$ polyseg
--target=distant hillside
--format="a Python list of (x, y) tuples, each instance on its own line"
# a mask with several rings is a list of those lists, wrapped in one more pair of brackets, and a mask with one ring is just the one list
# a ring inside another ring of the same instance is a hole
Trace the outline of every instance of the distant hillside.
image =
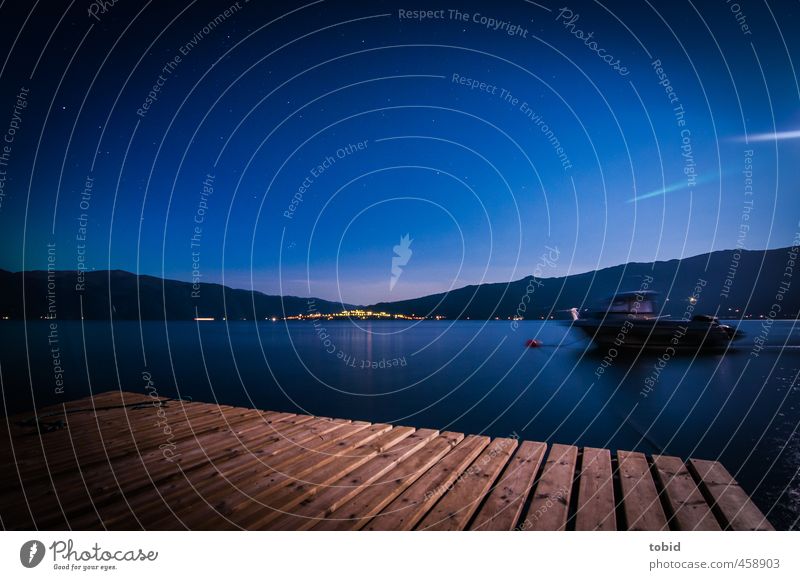
[[(779, 318), (796, 318), (800, 309), (800, 267), (795, 280), (785, 277), (790, 248), (762, 251), (740, 251), (737, 265), (735, 251), (728, 250), (677, 260), (621, 265), (581, 274), (563, 277), (535, 279), (531, 276), (509, 283), (495, 283), (464, 287), (450, 292), (395, 302), (374, 304), (369, 309), (395, 313), (477, 319), (506, 318), (519, 315), (528, 320), (551, 316), (567, 318), (566, 309), (591, 307), (599, 300), (620, 291), (640, 290), (647, 276), (653, 277), (646, 289), (661, 291), (665, 314), (682, 318), (699, 279), (706, 282), (698, 296), (695, 313), (713, 313), (719, 308), (720, 317), (736, 318), (746, 313), (754, 317), (768, 314), (776, 300), (781, 282), (791, 282), (783, 296)], [(193, 296), (193, 284), (115, 270), (87, 272), (84, 292), (75, 291), (76, 271), (55, 272), (55, 308), (59, 319), (80, 319), (80, 298), (83, 294), (83, 314), (85, 319), (108, 319), (110, 310), (117, 319), (159, 319), (190, 320), (196, 315), (230, 320), (277, 317), (315, 311), (325, 314), (338, 312), (351, 306), (314, 298), (311, 307), (307, 298), (274, 296), (212, 284), (200, 283), (200, 291)], [(47, 273), (43, 271), (15, 273), (0, 270), (0, 315), (16, 319), (23, 318), (22, 283), (24, 277), (27, 316), (34, 319), (47, 316), (49, 303)], [(729, 289), (727, 297), (723, 293), (727, 281)]]
[[(661, 292), (665, 306), (664, 313), (680, 318), (686, 310), (688, 299), (700, 279), (707, 281), (694, 311), (698, 313), (714, 313), (719, 306), (719, 317), (740, 317), (745, 310), (754, 317), (768, 314), (776, 299), (780, 282), (792, 279), (784, 277), (791, 248), (761, 251), (741, 251), (737, 267), (734, 250), (719, 251), (679, 260), (661, 261), (653, 263), (630, 263), (572, 276), (536, 279), (530, 276), (514, 282), (486, 284), (461, 288), (448, 293), (436, 294), (414, 299), (371, 305), (372, 310), (423, 315), (441, 315), (451, 319), (459, 318), (484, 319), (496, 317), (505, 318), (520, 315), (529, 320), (547, 316), (566, 317), (564, 310), (574, 307), (591, 307), (598, 300), (612, 295), (618, 291), (639, 290), (646, 276), (653, 276), (649, 289)], [(784, 294), (780, 318), (796, 318), (800, 309), (800, 268), (797, 268), (789, 290)], [(729, 286), (727, 298), (721, 295), (727, 278)], [(527, 304), (522, 300), (528, 294)]]
[[(191, 320), (197, 315), (204, 317), (227, 318), (232, 320), (277, 317), (309, 312), (309, 303), (307, 298), (271, 296), (262, 293), (234, 289), (217, 284), (202, 283), (194, 296), (191, 283), (137, 275), (119, 270), (86, 272), (83, 292), (76, 291), (77, 275), (75, 271), (58, 271), (54, 273), (54, 304), (58, 319), (81, 319), (80, 295), (83, 295), (83, 315), (85, 319), (108, 319), (112, 311), (115, 319), (156, 319)], [(25, 280), (25, 306), (29, 320), (46, 316), (50, 305), (48, 293), (48, 276), (46, 271), (12, 272), (0, 270), (0, 315), (16, 319), (23, 318), (22, 287)], [(313, 308), (321, 313), (339, 312), (349, 306), (314, 298)]]

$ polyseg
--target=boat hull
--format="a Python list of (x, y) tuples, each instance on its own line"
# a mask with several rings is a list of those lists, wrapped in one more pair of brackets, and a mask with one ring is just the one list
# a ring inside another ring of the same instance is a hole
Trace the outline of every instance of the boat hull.
[(602, 320), (581, 319), (573, 322), (573, 326), (580, 330), (597, 345), (604, 348), (631, 349), (672, 349), (676, 351), (719, 350), (726, 348), (732, 341), (740, 338), (741, 334), (730, 326), (706, 322), (622, 319), (608, 319)]

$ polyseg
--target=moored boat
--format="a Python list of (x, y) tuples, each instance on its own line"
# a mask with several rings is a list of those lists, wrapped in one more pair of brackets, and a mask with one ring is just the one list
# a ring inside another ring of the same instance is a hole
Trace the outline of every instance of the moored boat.
[(622, 349), (671, 349), (675, 351), (696, 351), (702, 349), (724, 349), (732, 342), (742, 337), (742, 332), (727, 324), (723, 324), (714, 316), (698, 314), (686, 319), (672, 319), (668, 316), (659, 316), (657, 306), (658, 293), (650, 291), (640, 292), (625, 292), (617, 294), (607, 301), (604, 307), (588, 311), (581, 315), (575, 307), (571, 311), (573, 320), (572, 324), (599, 346)]

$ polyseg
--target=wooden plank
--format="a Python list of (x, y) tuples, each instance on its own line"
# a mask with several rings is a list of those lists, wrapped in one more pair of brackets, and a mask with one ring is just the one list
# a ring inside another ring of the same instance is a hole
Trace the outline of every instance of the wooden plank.
[[(37, 417), (41, 428), (37, 428), (35, 423), (30, 421), (15, 424), (27, 431), (28, 436), (21, 439), (35, 442), (40, 437), (45, 440), (52, 439), (57, 439), (61, 429), (47, 430), (56, 423), (61, 423), (62, 427), (68, 422), (74, 427), (88, 427), (95, 430), (98, 425), (112, 423), (118, 427), (132, 425), (139, 421), (147, 420), (148, 424), (152, 425), (153, 416), (161, 409), (176, 415), (180, 413), (187, 418), (191, 416), (197, 417), (211, 413), (237, 410), (242, 411), (243, 409), (180, 401), (173, 401), (151, 400), (151, 402), (134, 406), (113, 406), (107, 407), (99, 406), (91, 407), (91, 401), (87, 404), (87, 408), (55, 412)], [(76, 429), (73, 437), (79, 437), (83, 432)]]
[(252, 422), (228, 430), (220, 425), (219, 430), (199, 436), (195, 439), (184, 442), (178, 448), (174, 458), (168, 461), (161, 457), (158, 449), (142, 453), (139, 457), (116, 461), (109, 470), (103, 473), (93, 474), (90, 488), (94, 497), (101, 498), (115, 491), (132, 494), (143, 488), (152, 488), (154, 482), (163, 482), (209, 463), (249, 454), (250, 447), (265, 441), (264, 432), (261, 425)]
[(484, 436), (468, 436), (395, 499), (368, 523), (364, 528), (370, 530), (411, 530), (448, 488), (474, 460), (489, 443), (490, 439)]
[(311, 528), (327, 513), (334, 511), (344, 503), (367, 489), (383, 475), (387, 473), (438, 435), (438, 431), (427, 429), (420, 429), (387, 450), (379, 454), (360, 467), (349, 473), (344, 477), (328, 486), (321, 486), (310, 493), (311, 497), (305, 499), (295, 508), (277, 518), (268, 527), (272, 530), (301, 530)]
[(623, 451), (618, 451), (620, 481), (623, 495), (622, 502), (628, 530), (643, 531), (669, 530), (665, 515), (646, 459), (643, 453)]
[(278, 517), (290, 511), (317, 491), (348, 475), (353, 471), (410, 436), (415, 430), (410, 427), (395, 427), (381, 435), (354, 448), (346, 450), (325, 465), (291, 481), (285, 486), (275, 492), (254, 497), (258, 505), (266, 505), (267, 509), (253, 509), (250, 514), (236, 522), (246, 529), (260, 530), (272, 529), (273, 523)]
[(519, 525), (520, 530), (565, 530), (567, 524), (569, 500), (573, 484), (573, 480), (577, 457), (577, 448), (573, 446), (554, 444), (551, 449), (541, 476), (535, 487), (532, 502), (524, 520)]
[[(128, 500), (137, 494), (152, 490), (160, 484), (159, 479), (167, 480), (180, 474), (182, 468), (190, 469), (194, 466), (208, 461), (208, 457), (203, 453), (198, 452), (198, 447), (203, 447), (203, 438), (182, 443), (174, 458), (166, 459), (158, 448), (135, 457), (124, 457), (106, 465), (100, 465), (88, 468), (80, 474), (82, 481), (80, 485), (69, 486), (61, 480), (56, 481), (60, 498), (69, 498), (69, 501), (62, 501), (72, 526), (79, 529), (83, 526), (99, 525), (97, 512), (85, 510), (87, 503), (93, 503), (96, 508), (107, 505), (101, 511), (114, 509), (124, 511), (129, 514)], [(231, 427), (227, 434), (244, 440), (257, 426), (251, 425)], [(219, 438), (223, 436), (223, 431), (211, 434)]]
[(653, 462), (657, 470), (666, 499), (672, 513), (669, 521), (677, 530), (700, 531), (717, 531), (721, 529), (709, 506), (681, 458), (659, 455), (653, 455)]
[(575, 521), (575, 529), (581, 531), (607, 531), (616, 529), (616, 519), (611, 458), (609, 450), (592, 448), (583, 448), (583, 459), (579, 484), (578, 502)]
[[(18, 463), (18, 467), (25, 478), (29, 480), (38, 477), (51, 477), (57, 474), (77, 469), (77, 465), (86, 466), (98, 463), (105, 463), (111, 458), (138, 452), (137, 448), (152, 446), (157, 446), (171, 436), (165, 432), (165, 427), (158, 424), (159, 418), (151, 408), (149, 417), (137, 423), (128, 425), (123, 416), (99, 426), (95, 425), (86, 427), (91, 442), (76, 443), (73, 436), (73, 427), (68, 423), (66, 432), (60, 434), (62, 445), (54, 449), (49, 442), (53, 439), (43, 438), (35, 453), (22, 458)], [(168, 409), (163, 424), (168, 426), (172, 437), (186, 439), (195, 433), (214, 428), (221, 422), (222, 413), (216, 410), (208, 411), (197, 409), (199, 416), (186, 416), (182, 409)], [(239, 409), (235, 411), (237, 417), (247, 418), (257, 416), (259, 411)], [(235, 420), (229, 416), (228, 421)]]
[(542, 461), (547, 448), (546, 443), (524, 441), (506, 467), (498, 482), (493, 488), (470, 525), (471, 530), (497, 531), (513, 530), (517, 523)]
[[(99, 456), (94, 458), (87, 453), (85, 446), (80, 453), (81, 459), (81, 469), (85, 471), (96, 463), (107, 465), (112, 462), (116, 465), (122, 465), (126, 461), (133, 460), (135, 467), (140, 470), (142, 464), (139, 460), (144, 453), (155, 451), (159, 458), (163, 460), (163, 451), (158, 446), (168, 441), (174, 445), (177, 453), (185, 441), (192, 438), (215, 436), (220, 430), (235, 429), (260, 416), (257, 414), (249, 413), (231, 417), (224, 421), (220, 420), (215, 424), (196, 429), (194, 434), (190, 432), (181, 424), (176, 424), (170, 437), (160, 432), (157, 438), (149, 438), (143, 441), (117, 427), (118, 436), (114, 439), (118, 444), (114, 446), (110, 445), (104, 447), (108, 450), (107, 456), (101, 451), (97, 452)], [(37, 490), (42, 489), (48, 494), (50, 490), (50, 478), (36, 484), (28, 480), (27, 486), (32, 497), (36, 497)], [(131, 448), (124, 453), (117, 453), (109, 451), (118, 448), (120, 440), (128, 440)], [(58, 479), (62, 477), (69, 479), (77, 476), (76, 471), (71, 471), (64, 474), (56, 472), (50, 474)], [(95, 433), (97, 445), (103, 447), (99, 434)], [(109, 432), (104, 439), (114, 437)], [(126, 475), (118, 469), (117, 471), (121, 476)], [(286, 427), (290, 423), (282, 423)], [(149, 428), (153, 429), (152, 422)]]
[(713, 461), (690, 459), (689, 466), (701, 482), (701, 486), (713, 501), (711, 508), (719, 516), (722, 529), (739, 530), (774, 530), (772, 525), (730, 474), (720, 463)]
[(328, 514), (326, 518), (317, 523), (312, 530), (358, 530), (383, 509), (464, 439), (463, 433), (444, 432), (419, 451), (404, 460), (385, 477), (378, 480), (373, 485)]
[[(176, 459), (171, 471), (159, 471), (155, 485), (147, 485), (147, 480), (136, 485), (132, 482), (124, 485), (133, 487), (136, 491), (126, 496), (130, 504), (117, 502), (101, 508), (99, 513), (107, 526), (121, 527), (133, 517), (132, 513), (157, 519), (152, 513), (171, 515), (168, 510), (175, 497), (182, 501), (198, 497), (192, 481), (203, 482), (202, 489), (204, 496), (213, 496), (217, 488), (230, 487), (230, 477), (245, 482), (254, 472), (261, 475), (273, 469), (283, 469), (301, 454), (285, 454), (271, 455), (273, 443), (268, 443), (254, 453), (237, 440), (232, 441), (227, 437), (219, 437), (220, 441), (211, 446), (204, 443), (196, 450), (189, 449)], [(353, 425), (343, 420), (316, 419), (301, 425), (301, 430), (290, 437), (304, 447), (310, 455), (315, 449), (331, 445), (340, 439), (365, 428), (367, 424)], [(254, 441), (249, 438), (264, 437), (257, 429), (251, 433), (242, 435), (245, 444)], [(80, 526), (90, 525), (92, 518), (89, 514), (90, 521), (80, 519), (74, 522)], [(148, 471), (145, 476), (152, 477)], [(268, 461), (267, 466), (261, 461)]]
[[(32, 490), (36, 481), (46, 494), (37, 501), (31, 501), (30, 506), (38, 522), (48, 521), (53, 517), (63, 522), (63, 514), (68, 505), (61, 497), (67, 491), (79, 494), (79, 504), (84, 507), (91, 506), (92, 499), (86, 496), (82, 473), (86, 465), (107, 463), (108, 459), (102, 462), (103, 453), (99, 451), (87, 451), (87, 446), (76, 446), (75, 448), (54, 457), (41, 454), (23, 461), (20, 469), (26, 490)], [(114, 449), (123, 449), (126, 454), (135, 449), (129, 435), (127, 439), (117, 426), (117, 435), (110, 438), (114, 443)], [(8, 519), (7, 525), (16, 526), (14, 519), (15, 509), (8, 507), (9, 497), (2, 497), (0, 510)], [(78, 484), (71, 487), (59, 487), (57, 482), (66, 474), (71, 474), (77, 477)], [(97, 444), (102, 447), (102, 439)], [(13, 502), (15, 498), (9, 498)]]
[(241, 424), (222, 423), (212, 430), (201, 433), (191, 439), (181, 442), (172, 461), (166, 461), (159, 448), (143, 452), (135, 457), (123, 457), (112, 464), (113, 473), (111, 478), (93, 475), (90, 490), (95, 497), (99, 497), (110, 489), (117, 488), (119, 480), (125, 482), (124, 489), (129, 492), (135, 491), (137, 478), (145, 484), (151, 480), (160, 480), (181, 472), (186, 472), (211, 460), (221, 460), (229, 457), (257, 453), (256, 447), (260, 450), (270, 450), (275, 446), (282, 444), (286, 438), (304, 437), (334, 429), (336, 425), (331, 420), (310, 418), (310, 421), (299, 421), (295, 423), (285, 423), (281, 429), (271, 425), (267, 428), (259, 421), (252, 421)]
[[(48, 479), (34, 485), (26, 484), (26, 491), (43, 524), (48, 523), (53, 516), (60, 517), (61, 510), (57, 504), (62, 504), (63, 513), (71, 514), (83, 509), (88, 501), (96, 503), (125, 492), (130, 493), (143, 486), (152, 486), (152, 481), (166, 475), (175, 475), (178, 471), (176, 464), (186, 465), (191, 462), (207, 461), (206, 448), (213, 441), (224, 442), (231, 439), (235, 441), (235, 436), (245, 436), (248, 431), (265, 424), (261, 419), (253, 422), (253, 415), (243, 415), (221, 422), (207, 431), (198, 432), (197, 437), (175, 438), (174, 461), (167, 460), (162, 448), (154, 447), (134, 452), (136, 448), (125, 454), (110, 454), (110, 459), (81, 466), (70, 472), (56, 474), (53, 480)], [(8, 498), (4, 497), (1, 504), (5, 506)], [(269, 425), (271, 431), (277, 426)]]
[[(46, 406), (33, 411), (28, 411), (9, 416), (10, 421), (15, 422), (25, 421), (35, 417), (42, 417), (53, 414), (63, 414), (64, 410), (72, 412), (84, 409), (91, 409), (93, 400), (95, 408), (112, 408), (124, 405), (132, 406), (148, 404), (154, 399), (146, 394), (115, 390), (97, 393), (87, 397)], [(158, 399), (164, 401), (166, 397), (158, 397)]]
[[(302, 441), (312, 436), (325, 433), (345, 423), (323, 418), (310, 418), (303, 420), (281, 423), (281, 426), (265, 425), (260, 421), (250, 421), (242, 424), (220, 423), (214, 429), (200, 433), (193, 437), (181, 442), (173, 464), (180, 466), (181, 471), (186, 471), (194, 465), (216, 459), (224, 459), (231, 456), (251, 455), (254, 459), (275, 454), (287, 444), (297, 440)], [(160, 460), (157, 450), (153, 450), (134, 459), (116, 463), (115, 470), (117, 477), (132, 477), (141, 472), (143, 466), (151, 477), (159, 478), (165, 473), (175, 471), (165, 462)]]
[(417, 530), (452, 531), (465, 529), (471, 518), (507, 463), (518, 444), (517, 439), (505, 438), (496, 438), (455, 482), (450, 485), (442, 497), (418, 524)]
[[(159, 418), (151, 405), (134, 410), (117, 408), (109, 411), (95, 413), (91, 411), (77, 414), (63, 414), (57, 420), (62, 425), (60, 429), (41, 432), (34, 427), (32, 433), (17, 438), (14, 443), (17, 452), (24, 455), (26, 451), (41, 451), (57, 457), (58, 453), (70, 451), (74, 445), (86, 439), (96, 443), (99, 434), (106, 430), (115, 435), (121, 433), (133, 432), (135, 427), (142, 427), (143, 433), (154, 432), (153, 426)], [(210, 410), (201, 404), (196, 404), (188, 410), (173, 406), (163, 407), (164, 414), (169, 415), (165, 418), (171, 422), (180, 422), (184, 416), (207, 416)]]
[(188, 475), (191, 479), (177, 482), (169, 490), (168, 504), (174, 512), (156, 520), (147, 519), (153, 529), (167, 529), (175, 517), (191, 519), (198, 529), (212, 529), (245, 528), (247, 523), (240, 520), (251, 516), (265, 504), (257, 498), (264, 494), (275, 494), (288, 485), (320, 469), (341, 455), (369, 442), (391, 429), (389, 425), (381, 424), (375, 425), (355, 423), (343, 426), (327, 436), (313, 439), (299, 452), (278, 455), (275, 461), (255, 462), (246, 458), (232, 465), (228, 462), (211, 466), (206, 470), (195, 471)]

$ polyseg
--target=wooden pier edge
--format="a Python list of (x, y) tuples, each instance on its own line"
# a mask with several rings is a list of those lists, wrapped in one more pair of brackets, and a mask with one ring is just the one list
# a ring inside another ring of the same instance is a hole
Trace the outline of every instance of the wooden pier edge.
[(130, 529), (389, 530), (773, 530), (772, 525), (720, 462), (618, 451), (482, 436), (178, 400), (130, 392), (113, 391), (7, 418), (1, 437), (0, 521), (4, 529)]

